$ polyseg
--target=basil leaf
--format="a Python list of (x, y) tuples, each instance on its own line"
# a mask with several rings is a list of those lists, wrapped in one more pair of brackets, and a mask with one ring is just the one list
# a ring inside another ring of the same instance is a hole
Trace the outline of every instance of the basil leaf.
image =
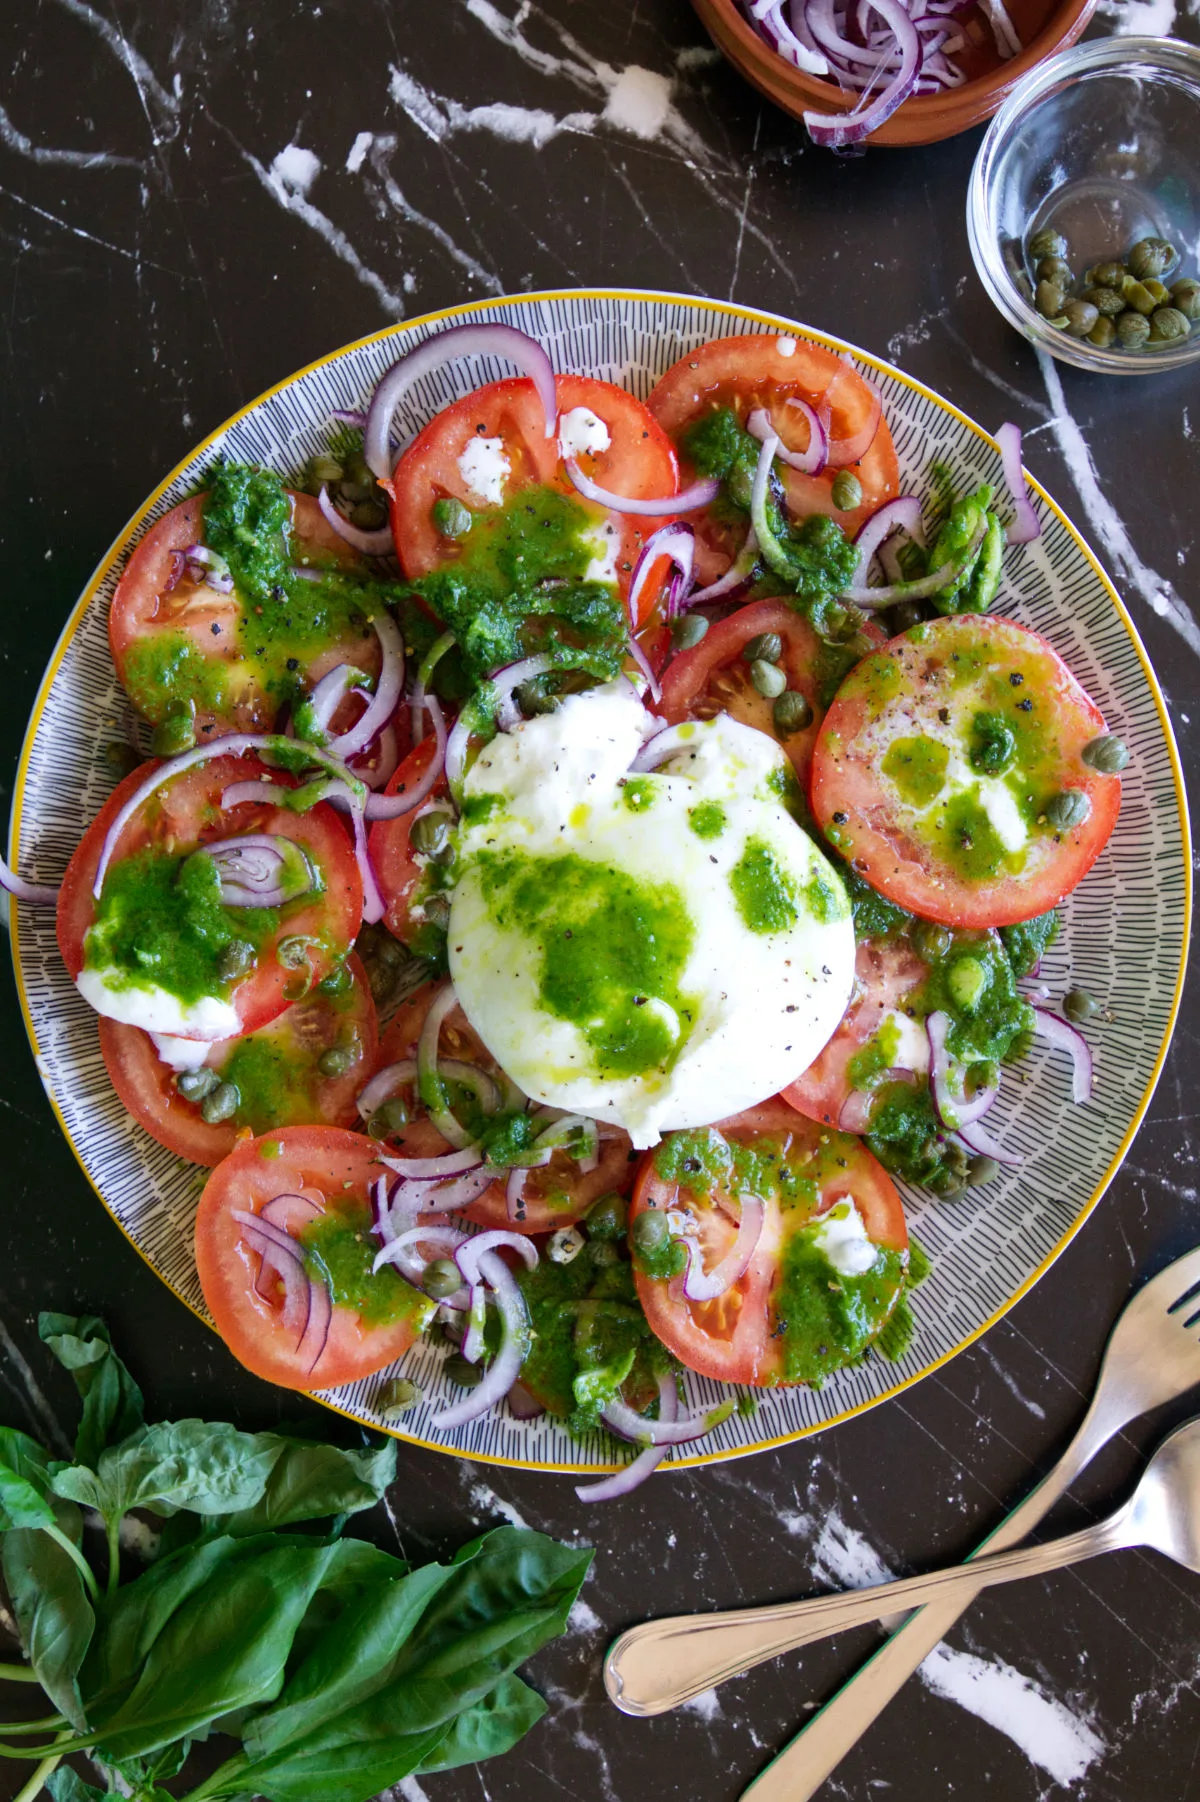
[(102, 1800), (108, 1792), (102, 1791), (85, 1782), (73, 1768), (61, 1764), (46, 1780), (45, 1787), (54, 1802), (92, 1802), (94, 1798)]
[(76, 1438), (75, 1461), (94, 1467), (104, 1446), (127, 1437), (144, 1423), (143, 1400), (140, 1390), (113, 1349), (107, 1327), (100, 1318), (88, 1315), (77, 1317), (43, 1311), (38, 1322), (40, 1336), (64, 1367), (71, 1371), (83, 1401), (83, 1414)]
[(17, 1430), (0, 1427), (0, 1533), (16, 1529), (54, 1527), (55, 1512), (47, 1498), (50, 1479), (48, 1454), (37, 1442)]
[[(80, 1730), (88, 1729), (78, 1678), (94, 1632), (95, 1618), (80, 1568), (61, 1543), (43, 1530), (24, 1528), (8, 1531), (0, 1544), (0, 1563), (25, 1651), (41, 1685), (58, 1711)], [(52, 1524), (77, 1547), (82, 1539), (82, 1523), (78, 1508), (64, 1501), (47, 1506)]]
[(121, 1443), (101, 1451), (94, 1471), (81, 1464), (59, 1468), (52, 1479), (55, 1493), (98, 1510), (111, 1524), (135, 1506), (168, 1516), (183, 1508), (206, 1514), (223, 1514), (252, 1506), (261, 1498), (280, 1451), (280, 1442), (270, 1435), (245, 1435), (226, 1423), (187, 1420), (140, 1428)]
[(278, 1455), (262, 1495), (256, 1503), (220, 1518), (220, 1532), (237, 1536), (256, 1533), (320, 1517), (352, 1514), (377, 1504), (396, 1474), (397, 1442), (391, 1439), (378, 1449), (355, 1451), (281, 1435), (259, 1434), (259, 1443), (278, 1446)]
[(514, 1674), (505, 1678), (481, 1700), (460, 1714), (435, 1752), (418, 1767), (419, 1776), (476, 1762), (508, 1751), (547, 1711), (546, 1701)]

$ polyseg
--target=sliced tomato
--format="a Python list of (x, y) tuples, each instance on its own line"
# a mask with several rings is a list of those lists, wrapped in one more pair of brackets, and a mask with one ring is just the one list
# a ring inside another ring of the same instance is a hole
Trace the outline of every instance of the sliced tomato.
[[(117, 672), (136, 709), (157, 724), (179, 703), (173, 686), (154, 679), (161, 668), (173, 669), (184, 658), (220, 675), (224, 705), (206, 704), (203, 694), (194, 694), (198, 739), (233, 731), (264, 731), (272, 728), (280, 704), (255, 657), (245, 626), (244, 606), (236, 591), (221, 595), (205, 583), (194, 583), (183, 570), (182, 551), (204, 541), (204, 494), (179, 503), (152, 526), (135, 548), (114, 594), (109, 615), (110, 647)], [(362, 567), (362, 559), (332, 530), (313, 497), (291, 490), (293, 553), (319, 563)], [(339, 664), (349, 663), (373, 678), (380, 667), (380, 647), (374, 632), (348, 628), (313, 657), (305, 658), (305, 675), (312, 684)], [(149, 674), (138, 666), (147, 649), (156, 650), (159, 660)]]
[[(347, 958), (348, 985), (333, 995), (318, 988), (257, 1032), (213, 1044), (201, 1065), (238, 1089), (241, 1098), (236, 1112), (224, 1122), (205, 1122), (199, 1101), (189, 1101), (176, 1082), (177, 1072), (161, 1061), (151, 1036), (138, 1028), (102, 1017), (99, 1022), (101, 1048), (110, 1078), (124, 1106), (155, 1139), (184, 1160), (212, 1167), (222, 1161), (241, 1139), (284, 1126), (305, 1124), (352, 1127), (358, 1118), (356, 1097), (375, 1067), (378, 1044), (377, 1018), (365, 972), (356, 955)], [(330, 1052), (347, 1052), (349, 1060), (341, 1071), (326, 1076), (319, 1065)]]
[[(386, 905), (384, 923), (394, 936), (414, 950), (420, 949), (421, 916), (413, 918), (412, 909), (429, 885), (425, 877), (426, 863), (418, 860), (411, 843), (411, 830), (417, 818), (433, 803), (446, 797), (449, 789), (443, 773), (420, 808), (393, 818), (376, 822), (369, 831), (369, 853)], [(427, 770), (436, 752), (436, 738), (430, 733), (404, 758), (383, 791), (388, 796), (410, 792)]]
[[(813, 1380), (857, 1356), (882, 1327), (903, 1290), (908, 1240), (900, 1196), (887, 1173), (854, 1137), (817, 1127), (777, 1097), (701, 1133), (669, 1134), (660, 1149), (644, 1156), (634, 1195), (631, 1226), (636, 1287), (650, 1326), (662, 1343), (689, 1369), (717, 1380), (762, 1386)], [(761, 1164), (757, 1179), (765, 1206), (764, 1225), (745, 1274), (713, 1301), (693, 1302), (684, 1293), (684, 1275), (654, 1279), (638, 1264), (636, 1219), (648, 1210), (682, 1213), (699, 1242), (705, 1270), (716, 1266), (735, 1244), (742, 1201), (724, 1181), (705, 1174), (701, 1155), (687, 1160), (702, 1170), (698, 1179), (666, 1180), (657, 1171), (675, 1141), (703, 1152), (715, 1134), (728, 1143), (771, 1155), (765, 1169), (788, 1172), (784, 1182), (767, 1178)], [(804, 1346), (805, 1321), (787, 1321), (787, 1279), (793, 1242), (813, 1220), (846, 1201), (853, 1201), (871, 1242), (883, 1254), (854, 1299), (853, 1341), (839, 1343), (836, 1311), (817, 1287), (811, 1302), (810, 1346)], [(827, 1322), (820, 1312), (822, 1300), (833, 1310)]]
[(906, 938), (862, 940), (857, 944), (854, 993), (847, 1011), (829, 1043), (802, 1076), (781, 1092), (784, 1099), (806, 1117), (825, 1125), (837, 1126), (844, 1105), (854, 1086), (847, 1073), (850, 1062), (875, 1037), (889, 1013), (908, 1013), (907, 998), (927, 980), (930, 971)]
[[(478, 1200), (463, 1210), (467, 1218), (481, 1225), (537, 1234), (574, 1224), (600, 1196), (614, 1192), (627, 1193), (632, 1184), (636, 1162), (626, 1133), (606, 1125), (600, 1127), (600, 1158), (595, 1170), (582, 1173), (576, 1160), (557, 1149), (547, 1165), (527, 1171), (519, 1200), (510, 1214), (504, 1179), (494, 1182)], [(427, 1010), (445, 985), (430, 983), (405, 1000), (385, 1031), (380, 1050), (380, 1067), (414, 1057)], [(409, 1104), (410, 1123), (391, 1136), (389, 1149), (402, 1157), (431, 1157), (450, 1149), (422, 1109), (414, 1082), (399, 1091)], [(439, 1043), (441, 1055), (477, 1065), (491, 1076), (500, 1069), (459, 1007), (454, 1008), (443, 1025)]]
[[(219, 1333), (234, 1356), (257, 1376), (291, 1389), (324, 1389), (354, 1382), (403, 1356), (437, 1307), (388, 1265), (371, 1277), (370, 1184), (388, 1173), (377, 1163), (377, 1147), (361, 1135), (326, 1126), (297, 1126), (242, 1142), (213, 1172), (200, 1198), (195, 1227), (196, 1262), (204, 1297)], [(267, 1270), (234, 1212), (261, 1214), (265, 1207), (285, 1196), (300, 1203), (289, 1211), (284, 1229), (308, 1253), (310, 1271), (322, 1276), (334, 1302), (327, 1338), (315, 1362), (299, 1353), (305, 1322), (288, 1303), (279, 1277)]]
[[(256, 801), (221, 810), (221, 794), (234, 783), (269, 778), (281, 786), (293, 786), (293, 778), (268, 770), (253, 757), (220, 756), (191, 767), (157, 790), (123, 829), (108, 870), (148, 849), (181, 859), (200, 847), (240, 836), (263, 834), (289, 839), (301, 846), (319, 881), (316, 892), (288, 903), (272, 916), (276, 923), (256, 941), (256, 960), (245, 976), (226, 985), (223, 997), (236, 1008), (244, 1032), (256, 1031), (323, 980), (345, 956), (358, 932), (362, 909), (362, 884), (349, 835), (333, 808), (322, 802), (304, 814)], [(97, 915), (92, 889), (108, 829), (128, 799), (157, 765), (142, 765), (118, 786), (82, 839), (67, 868), (59, 896), (57, 926), (60, 949), (70, 975), (77, 978), (85, 963), (85, 936)], [(298, 954), (299, 962), (280, 960), (280, 945), (290, 940)]]
[[(1110, 838), (1120, 808), (1121, 780), (1093, 771), (1080, 756), (1088, 742), (1107, 731), (1102, 714), (1052, 647), (1030, 629), (993, 616), (963, 615), (915, 627), (868, 656), (849, 674), (825, 718), (814, 750), (811, 791), (813, 813), (830, 840), (870, 885), (903, 908), (952, 927), (1000, 927), (1044, 914), (1079, 884)], [(1046, 810), (1073, 791), (1086, 815), (1076, 826), (1058, 827)]]
[[(608, 511), (579, 497), (565, 472), (557, 437), (546, 438), (543, 409), (530, 380), (513, 379), (486, 385), (439, 413), (405, 451), (393, 476), (391, 516), (397, 551), (406, 575), (413, 580), (461, 556), (461, 546), (438, 533), (431, 516), (437, 500), (452, 497), (478, 512), (481, 500), (464, 479), (458, 463), (472, 438), (500, 439), (511, 472), (505, 481), (505, 499), (530, 486), (552, 487), (574, 495), (599, 523), (610, 522), (621, 535), (616, 560), (620, 592), (627, 595), (634, 565), (647, 538), (664, 521)], [(677, 491), (677, 463), (669, 440), (641, 403), (623, 389), (592, 378), (564, 374), (555, 378), (559, 415), (585, 407), (603, 421), (612, 440), (608, 449), (578, 457), (584, 473), (610, 492), (632, 499), (651, 499)], [(643, 621), (649, 619), (659, 588), (647, 582), (638, 608)]]

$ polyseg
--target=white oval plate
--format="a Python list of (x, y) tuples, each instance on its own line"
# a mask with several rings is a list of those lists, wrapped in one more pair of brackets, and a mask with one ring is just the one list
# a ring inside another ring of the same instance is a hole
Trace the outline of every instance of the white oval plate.
[[(910, 1223), (934, 1260), (933, 1273), (913, 1298), (918, 1334), (899, 1365), (874, 1356), (822, 1386), (759, 1392), (756, 1411), (734, 1415), (696, 1448), (672, 1456), (671, 1466), (698, 1465), (780, 1444), (860, 1412), (925, 1376), (987, 1329), (1031, 1286), (1087, 1218), (1123, 1158), (1154, 1090), (1174, 1024), (1190, 927), (1191, 863), (1182, 774), (1164, 702), (1133, 624), (1091, 551), (1046, 494), (1036, 490), (1043, 537), (1007, 553), (998, 610), (1043, 633), (1066, 659), (1132, 752), (1117, 831), (1104, 856), (1065, 906), (1065, 929), (1043, 963), (1044, 979), (1055, 994), (1076, 983), (1102, 998), (1115, 1017), (1087, 1031), (1096, 1053), (1096, 1093), (1085, 1109), (1071, 1105), (1067, 1061), (1038, 1047), (1007, 1081), (990, 1123), (1026, 1161), (993, 1185), (950, 1203), (906, 1195)], [(128, 728), (130, 711), (113, 673), (106, 632), (108, 601), (131, 550), (150, 524), (196, 485), (216, 451), (292, 472), (323, 445), (330, 409), (360, 406), (391, 361), (449, 323), (503, 320), (540, 339), (557, 370), (601, 376), (645, 397), (662, 372), (689, 348), (736, 333), (782, 331), (843, 350), (852, 348), (783, 319), (718, 302), (649, 293), (588, 290), (484, 302), (412, 322), (337, 351), (260, 397), (198, 447), (145, 504), (105, 557), (68, 622), (37, 696), (18, 774), (13, 815), (13, 862), (26, 877), (55, 881), (110, 788), (96, 748)], [(13, 950), (27, 1026), (47, 1092), (77, 1157), (105, 1206), (151, 1267), (191, 1309), (207, 1320), (191, 1248), (196, 1174), (151, 1140), (125, 1112), (106, 1077), (93, 1016), (64, 972), (50, 915), (23, 908), (13, 922)], [(391, 1371), (316, 1397), (358, 1421), (431, 1448), (528, 1468), (577, 1471), (610, 1468), (602, 1440), (578, 1443), (549, 1415), (531, 1423), (490, 1416), (448, 1435), (428, 1428), (428, 1417), (452, 1395), (436, 1352), (418, 1343), (398, 1368), (420, 1385), (426, 1400), (395, 1427), (384, 1427), (373, 1401)], [(957, 488), (1003, 480), (994, 442), (960, 411), (892, 367), (851, 351), (881, 389), (905, 485), (926, 493), (933, 461), (949, 466)], [(406, 402), (412, 430), (479, 383), (511, 374), (509, 366), (469, 358), (422, 379)], [(689, 1401), (713, 1403), (721, 1386), (689, 1374)]]

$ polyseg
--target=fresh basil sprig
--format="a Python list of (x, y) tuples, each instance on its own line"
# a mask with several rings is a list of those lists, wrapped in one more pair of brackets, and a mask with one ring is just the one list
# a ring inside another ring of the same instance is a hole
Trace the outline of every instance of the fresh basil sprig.
[[(396, 1470), (396, 1442), (359, 1451), (202, 1420), (146, 1424), (142, 1396), (96, 1317), (41, 1316), (41, 1336), (75, 1378), (83, 1406), (73, 1462), (59, 1462), (22, 1432), (0, 1428), (0, 1564), (29, 1666), (0, 1668), (0, 1676), (37, 1680), (58, 1712), (38, 1722), (0, 1722), (0, 1756), (36, 1765), (21, 1802), (30, 1802), (43, 1785), (55, 1802), (82, 1802), (120, 1792), (139, 1802), (166, 1802), (195, 1742), (220, 1733), (241, 1744), (184, 1801), (363, 1802), (409, 1776), (477, 1762), (511, 1747), (546, 1712), (544, 1700), (515, 1674), (517, 1666), (562, 1631), (592, 1556), (525, 1529), (502, 1526), (470, 1542), (449, 1564), (416, 1568), (365, 1541), (340, 1537), (344, 1519), (381, 1499)], [(132, 1508), (164, 1520), (155, 1560), (121, 1582), (120, 1524)], [(83, 1507), (101, 1514), (107, 1546), (104, 1588), (84, 1551)], [(102, 1792), (60, 1760), (85, 1751), (110, 1784)], [(326, 1530), (283, 1531), (321, 1520)]]

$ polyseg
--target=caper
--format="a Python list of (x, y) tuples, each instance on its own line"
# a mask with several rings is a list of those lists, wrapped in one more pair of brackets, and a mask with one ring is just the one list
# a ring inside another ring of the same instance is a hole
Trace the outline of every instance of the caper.
[(410, 844), (418, 854), (428, 857), (436, 857), (449, 846), (450, 825), (446, 814), (439, 810), (425, 814), (415, 821), (410, 831)]
[(151, 741), (154, 755), (169, 758), (193, 747), (196, 741), (194, 704), (189, 703), (188, 709), (171, 713), (154, 728)]
[(750, 674), (752, 683), (757, 692), (765, 698), (773, 700), (779, 697), (787, 688), (787, 676), (777, 665), (760, 658), (755, 660), (750, 667)]
[(448, 1381), (459, 1387), (468, 1389), (476, 1387), (482, 1381), (484, 1373), (481, 1367), (471, 1363), (464, 1357), (456, 1354), (446, 1359), (442, 1368)]
[(1149, 321), (1139, 312), (1130, 310), (1121, 314), (1116, 323), (1116, 332), (1118, 341), (1124, 349), (1134, 350), (1141, 348), (1149, 338), (1150, 328)]
[(909, 630), (920, 622), (923, 616), (919, 604), (911, 601), (900, 601), (886, 611), (890, 633), (896, 635)]
[(1141, 281), (1129, 276), (1123, 281), (1121, 292), (1127, 307), (1148, 317), (1154, 310), (1157, 303), (1154, 297)]
[(582, 1233), (572, 1226), (559, 1229), (551, 1235), (546, 1247), (546, 1256), (550, 1262), (564, 1265), (572, 1262), (584, 1248), (586, 1241)]
[(118, 781), (122, 780), (138, 767), (142, 760), (136, 749), (126, 741), (111, 741), (104, 746), (103, 755), (104, 764), (114, 779)]
[(746, 663), (762, 661), (772, 664), (778, 663), (783, 651), (783, 641), (781, 635), (775, 632), (768, 632), (754, 636), (743, 646), (741, 654)]
[(348, 483), (372, 493), (377, 487), (376, 477), (361, 452), (355, 452), (346, 460), (343, 481), (344, 485)]
[(1118, 775), (1127, 767), (1130, 761), (1130, 753), (1122, 740), (1111, 734), (1104, 734), (1090, 741), (1084, 746), (1081, 755), (1082, 761), (1089, 767), (1104, 775)]
[(1106, 317), (1102, 314), (1092, 329), (1087, 335), (1087, 341), (1099, 348), (1106, 349), (1110, 348), (1116, 340), (1116, 328), (1112, 318)]
[(453, 497), (443, 497), (434, 502), (431, 511), (432, 524), (441, 536), (450, 539), (459, 539), (468, 534), (473, 524), (473, 514), (460, 500)]
[(344, 961), (336, 964), (326, 977), (317, 986), (318, 992), (324, 995), (333, 997), (346, 993), (353, 985), (353, 975)]
[(231, 1119), (237, 1111), (241, 1101), (240, 1093), (235, 1084), (223, 1080), (201, 1101), (200, 1110), (202, 1119), (208, 1124), (220, 1124)]
[(422, 1286), (427, 1294), (437, 1300), (442, 1300), (456, 1293), (463, 1284), (463, 1276), (457, 1264), (451, 1259), (435, 1259), (426, 1267), (422, 1280)]
[(419, 1386), (405, 1379), (394, 1378), (384, 1383), (379, 1390), (376, 1400), (376, 1407), (384, 1420), (396, 1417), (422, 1402), (423, 1395)]
[(684, 612), (673, 622), (671, 633), (673, 645), (678, 650), (687, 650), (695, 647), (702, 641), (709, 628), (709, 621), (704, 615), (694, 612)]
[(1190, 324), (1186, 316), (1180, 311), (1172, 306), (1161, 306), (1156, 309), (1151, 318), (1150, 342), (1161, 343), (1179, 340), (1188, 336), (1190, 331)]
[(1050, 227), (1042, 227), (1030, 239), (1028, 245), (1028, 254), (1035, 261), (1045, 257), (1057, 257), (1065, 259), (1069, 243), (1061, 233)]
[(1160, 307), (1170, 302), (1170, 291), (1165, 284), (1158, 280), (1151, 278), (1144, 281), (1143, 285)]
[(654, 1210), (648, 1210), (638, 1215), (634, 1222), (631, 1231), (634, 1248), (644, 1254), (650, 1254), (661, 1248), (665, 1243), (669, 1235), (669, 1226), (664, 1214)]
[(1095, 325), (1099, 317), (1098, 310), (1091, 302), (1076, 298), (1065, 301), (1061, 311), (1067, 322), (1064, 328), (1069, 335), (1078, 338), (1086, 337)]
[(1114, 289), (1119, 289), (1128, 271), (1126, 265), (1118, 261), (1111, 260), (1100, 263), (1087, 271), (1086, 280), (1089, 285)]
[(1039, 280), (1035, 293), (1035, 307), (1044, 317), (1051, 319), (1061, 314), (1065, 296), (1065, 290), (1058, 284)]
[(344, 473), (342, 464), (327, 454), (319, 454), (310, 459), (309, 467), (310, 486), (314, 492), (324, 485), (341, 482)]
[(1124, 309), (1124, 298), (1111, 287), (1093, 286), (1084, 290), (1081, 298), (1094, 306), (1103, 317), (1116, 318)]
[(386, 507), (376, 499), (362, 500), (350, 508), (349, 519), (351, 524), (360, 530), (373, 531), (382, 528), (387, 516)]
[(436, 929), (444, 931), (448, 929), (450, 917), (450, 902), (448, 896), (442, 893), (434, 893), (427, 898), (423, 905), (425, 921)]
[(598, 1241), (592, 1247), (592, 1257), (593, 1265), (597, 1268), (607, 1268), (615, 1265), (621, 1261), (621, 1255), (617, 1245), (610, 1241)]
[(256, 960), (255, 947), (246, 940), (234, 939), (224, 947), (218, 959), (217, 970), (221, 983), (230, 983), (240, 980), (254, 967)]
[(1055, 829), (1060, 831), (1072, 829), (1084, 823), (1091, 811), (1090, 800), (1084, 791), (1076, 789), (1066, 789), (1056, 794), (1047, 802), (1045, 810), (1046, 818)]
[(192, 1102), (200, 1102), (218, 1086), (221, 1080), (217, 1072), (210, 1067), (202, 1065), (197, 1068), (180, 1072), (175, 1079), (175, 1086), (183, 1097)]
[(857, 632), (844, 642), (844, 648), (847, 654), (857, 662), (877, 648), (876, 643), (863, 632)]
[(834, 479), (831, 488), (831, 497), (833, 505), (838, 511), (847, 512), (854, 510), (861, 505), (863, 496), (862, 484), (850, 470), (840, 470)]
[(1189, 320), (1193, 322), (1200, 318), (1200, 281), (1192, 278), (1187, 278), (1174, 284), (1170, 291), (1171, 304)]
[(1132, 275), (1140, 281), (1145, 281), (1148, 277), (1157, 278), (1173, 267), (1177, 259), (1177, 252), (1169, 242), (1161, 238), (1147, 237), (1134, 245), (1126, 257), (1126, 262)]
[(328, 1048), (318, 1059), (317, 1068), (320, 1075), (327, 1078), (337, 1078), (346, 1075), (358, 1060), (359, 1051), (357, 1046), (339, 1045)]
[(518, 704), (523, 714), (529, 717), (554, 713), (561, 703), (559, 695), (548, 690), (535, 681), (519, 684), (514, 693)]
[(981, 1154), (971, 1157), (965, 1179), (967, 1187), (978, 1186), (991, 1182), (998, 1176), (1000, 1169), (998, 1161), (993, 1157)]
[(371, 1115), (367, 1125), (368, 1136), (376, 1140), (383, 1140), (393, 1133), (397, 1133), (408, 1124), (409, 1115), (407, 1106), (401, 1097), (393, 1097), (382, 1103)]
[(1061, 256), (1049, 256), (1039, 260), (1035, 269), (1035, 276), (1038, 281), (1049, 281), (1065, 290), (1072, 284), (1073, 276), (1070, 266)]
[(1075, 1024), (1082, 1024), (1099, 1012), (1099, 1005), (1087, 991), (1081, 988), (1074, 988), (1065, 995), (1062, 1005), (1063, 1011), (1068, 1020)]
[(775, 699), (773, 707), (773, 722), (776, 731), (782, 738), (804, 730), (813, 722), (813, 708), (805, 695), (795, 690), (786, 690)]
[(927, 963), (938, 962), (947, 955), (953, 943), (953, 933), (945, 926), (925, 921), (919, 921), (910, 933), (913, 946), (920, 958)]
[(956, 959), (949, 967), (946, 977), (948, 990), (956, 1007), (971, 1011), (977, 1006), (986, 985), (986, 971), (978, 959), (971, 956), (964, 956)]
[(590, 1206), (584, 1217), (589, 1236), (593, 1240), (615, 1240), (625, 1235), (627, 1222), (627, 1203), (623, 1197), (614, 1192), (602, 1196)]

